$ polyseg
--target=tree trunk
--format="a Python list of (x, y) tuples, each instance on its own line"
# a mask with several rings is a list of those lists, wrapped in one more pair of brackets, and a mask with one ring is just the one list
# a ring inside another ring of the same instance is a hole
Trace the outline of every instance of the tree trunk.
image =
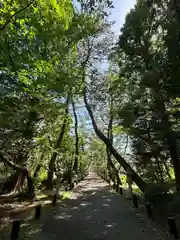
[(30, 199), (34, 199), (35, 195), (35, 191), (32, 177), (30, 176), (28, 171), (26, 169), (25, 174), (27, 180), (28, 194), (28, 195)]
[[(113, 171), (113, 174), (116, 176), (114, 176), (116, 181), (118, 182), (115, 182), (119, 185), (123, 184), (121, 183), (121, 179), (120, 179), (118, 171), (115, 166), (111, 158), (111, 156), (109, 156), (109, 150), (107, 154), (108, 154), (108, 164), (110, 168), (110, 174), (112, 180), (112, 173)], [(111, 173), (111, 169), (112, 171)]]
[(56, 193), (55, 191), (56, 196), (59, 196), (60, 189), (61, 185), (61, 181), (60, 178), (57, 177), (56, 182)]
[(90, 116), (94, 130), (97, 135), (106, 145), (111, 151), (112, 155), (115, 157), (119, 164), (123, 167), (125, 171), (131, 171), (131, 175), (132, 179), (140, 189), (140, 190), (144, 192), (147, 185), (147, 183), (143, 181), (141, 177), (135, 172), (125, 160), (115, 149), (112, 145), (108, 138), (101, 132), (96, 123), (94, 118), (93, 113), (91, 109), (89, 104), (88, 103), (86, 95), (86, 90), (84, 87), (84, 102), (87, 110)]
[(169, 134), (166, 134), (167, 138), (168, 146), (169, 144), (169, 149), (171, 157), (172, 162), (174, 167), (174, 171), (176, 180), (176, 187), (178, 192), (180, 189), (180, 160), (178, 152), (178, 147), (176, 137), (173, 131), (174, 130), (171, 130), (167, 133)]
[[(112, 174), (113, 172), (113, 176), (115, 174), (115, 176), (114, 176), (113, 177), (117, 182), (118, 185), (121, 185), (121, 182), (118, 171), (115, 166), (112, 160), (111, 148), (110, 150), (110, 148), (106, 146), (107, 154), (107, 159), (110, 172), (109, 176), (110, 175), (112, 177)], [(111, 104), (110, 109), (111, 107), (110, 112), (110, 117), (108, 127), (108, 138), (110, 141), (112, 146), (113, 144), (113, 138), (112, 127), (113, 123), (112, 108), (112, 102), (109, 104)], [(111, 173), (111, 169), (112, 171)]]
[(130, 175), (128, 174), (127, 173), (127, 177), (128, 189), (128, 198), (132, 199), (133, 195), (132, 183), (132, 179)]
[[(55, 168), (56, 156), (57, 158), (58, 153), (55, 151), (54, 151), (50, 160), (48, 168), (48, 175), (47, 179), (46, 184), (47, 189), (52, 189), (53, 185), (53, 175)], [(65, 112), (65, 114), (63, 124), (60, 132), (59, 137), (56, 143), (55, 148), (56, 149), (58, 149), (60, 146), (63, 140), (64, 134), (65, 134), (65, 130), (66, 126), (68, 113), (69, 111), (68, 112), (69, 101), (69, 97), (68, 95), (66, 103), (67, 105)]]
[(18, 174), (19, 176), (14, 189), (13, 191), (16, 192), (20, 192), (22, 190), (26, 177), (23, 173), (24, 172), (19, 172)]
[(18, 183), (19, 179), (19, 171), (15, 171), (15, 173), (14, 173), (10, 176), (8, 177), (6, 181), (3, 185), (3, 192), (5, 193), (12, 192), (10, 191), (14, 192), (16, 191), (16, 187)]
[(79, 164), (78, 160), (79, 154), (79, 143), (78, 128), (78, 120), (75, 108), (75, 103), (73, 102), (73, 98), (72, 100), (72, 105), (73, 111), (75, 122), (75, 135), (76, 139), (75, 146), (75, 160), (74, 164), (73, 169), (76, 173), (77, 174), (78, 174), (78, 170)]
[[(109, 180), (112, 180), (113, 177), (111, 173), (111, 168), (109, 164), (109, 162), (107, 162), (107, 167)], [(106, 149), (107, 149), (107, 148), (106, 147)]]
[[(177, 141), (176, 134), (172, 128), (169, 117), (169, 115), (166, 110), (165, 104), (165, 100), (162, 97), (163, 95), (161, 91), (161, 86), (159, 82), (161, 78), (166, 77), (167, 72), (166, 71), (164, 76), (164, 72), (158, 72), (154, 69), (154, 65), (150, 63), (150, 54), (149, 54), (143, 56), (145, 64), (147, 70), (154, 71), (154, 84), (151, 90), (153, 96), (155, 101), (156, 112), (161, 120), (163, 126), (160, 130), (167, 142), (169, 150), (171, 157), (171, 159), (174, 169), (176, 183), (176, 187), (179, 192), (180, 188), (180, 154), (178, 149), (178, 145)], [(174, 6), (174, 2), (175, 1), (171, 0), (171, 5), (176, 11), (176, 3)], [(166, 30), (168, 31), (170, 36), (172, 35), (171, 33), (172, 29), (171, 27)], [(147, 52), (149, 53), (149, 45), (147, 45)], [(172, 56), (169, 56), (169, 52), (168, 51), (168, 56), (171, 60)], [(171, 44), (168, 46), (170, 47), (173, 45)], [(171, 12), (171, 9), (169, 9), (169, 12)]]
[[(169, 7), (168, 12), (171, 16), (172, 17), (168, 16), (172, 22), (173, 23), (167, 25), (167, 35), (169, 36), (166, 43), (168, 47), (167, 51), (168, 55), (168, 62), (169, 66), (171, 66), (165, 74), (169, 73), (169, 81), (170, 81), (177, 78), (176, 72), (179, 71), (179, 65), (177, 59), (179, 56), (180, 51), (179, 50), (179, 32), (178, 35), (179, 29), (174, 28), (174, 26), (178, 26), (180, 23), (180, 5), (178, 0), (170, 0), (168, 7)], [(176, 134), (173, 129), (170, 122), (170, 118), (167, 111), (166, 110), (164, 102), (163, 103), (163, 108), (164, 116), (162, 116), (162, 120), (164, 121), (165, 129), (165, 134), (169, 148), (170, 153), (173, 166), (174, 166), (174, 170), (176, 181), (176, 188), (178, 192), (180, 189), (180, 152), (179, 148)]]
[[(170, 123), (168, 114), (166, 110), (164, 101), (160, 98), (160, 92), (156, 93), (154, 93), (154, 97), (159, 107), (158, 108), (162, 123), (162, 127), (163, 126), (161, 129), (162, 133), (164, 136), (168, 145), (169, 150), (171, 157), (171, 161), (173, 165), (174, 169), (176, 183), (176, 187), (179, 192), (180, 188), (180, 152), (179, 154), (177, 139), (176, 134), (172, 128)], [(157, 80), (157, 88), (159, 91), (159, 84)]]
[(164, 182), (163, 174), (160, 163), (158, 157), (159, 156), (155, 156), (155, 158), (158, 170), (161, 180), (161, 182)]
[(167, 175), (170, 181), (171, 180), (172, 180), (169, 170), (169, 168), (166, 162), (166, 160), (163, 160), (163, 162)]
[(42, 166), (41, 164), (38, 164), (34, 172), (33, 177), (33, 178), (37, 178), (38, 174), (39, 173)]
[(68, 178), (69, 190), (72, 190), (73, 188), (73, 171), (71, 170), (73, 170), (71, 166), (68, 170), (68, 176), (69, 174)]
[(5, 164), (8, 166), (12, 167), (14, 169), (18, 172), (21, 172), (22, 175), (26, 177), (27, 181), (28, 193), (29, 199), (33, 199), (35, 196), (34, 186), (33, 183), (33, 179), (31, 178), (29, 173), (28, 170), (12, 162), (7, 159), (0, 153), (0, 157), (1, 159), (4, 163)]

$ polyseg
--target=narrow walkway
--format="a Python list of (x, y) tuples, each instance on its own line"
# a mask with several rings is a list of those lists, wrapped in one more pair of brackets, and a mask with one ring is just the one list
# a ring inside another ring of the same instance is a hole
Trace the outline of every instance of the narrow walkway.
[(148, 223), (147, 218), (144, 219), (138, 216), (132, 211), (128, 209), (129, 201), (126, 200), (110, 190), (107, 184), (96, 175), (91, 173), (87, 178), (78, 185), (72, 194), (71, 198), (59, 204), (54, 208), (49, 211), (49, 215), (45, 212), (41, 219), (41, 230), (35, 234), (32, 233), (32, 239), (37, 240), (56, 240), (60, 239), (65, 240), (91, 240), (95, 239), (100, 240), (154, 240), (166, 239), (165, 238), (157, 234)]

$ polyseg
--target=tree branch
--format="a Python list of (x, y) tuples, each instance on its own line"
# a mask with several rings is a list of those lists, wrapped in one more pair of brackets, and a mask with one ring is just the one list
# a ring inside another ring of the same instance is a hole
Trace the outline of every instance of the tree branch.
[(0, 31), (4, 30), (6, 27), (11, 21), (15, 16), (21, 12), (22, 12), (32, 5), (36, 0), (34, 0), (32, 1), (24, 7), (16, 12), (12, 15), (11, 16), (7, 21), (0, 29)]
[(14, 163), (5, 158), (2, 153), (0, 153), (0, 157), (4, 164), (9, 165), (7, 166), (14, 168), (12, 169), (18, 170), (25, 171), (25, 169)]

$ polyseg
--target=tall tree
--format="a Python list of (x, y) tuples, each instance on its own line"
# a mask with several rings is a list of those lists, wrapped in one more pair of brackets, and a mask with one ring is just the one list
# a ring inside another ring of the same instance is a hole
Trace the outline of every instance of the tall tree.
[(77, 175), (78, 171), (79, 163), (78, 159), (79, 157), (79, 142), (78, 127), (78, 120), (75, 107), (75, 104), (72, 98), (71, 99), (72, 105), (74, 117), (75, 125), (75, 140), (76, 138), (75, 143), (75, 159), (73, 168)]
[(47, 188), (51, 189), (53, 186), (53, 176), (55, 168), (55, 164), (58, 153), (57, 151), (60, 147), (63, 140), (64, 135), (66, 130), (67, 118), (68, 120), (69, 106), (70, 99), (69, 94), (66, 101), (66, 104), (64, 118), (59, 135), (59, 136), (55, 145), (55, 148), (52, 154), (52, 156), (50, 160), (48, 169), (47, 184)]
[[(169, 150), (169, 155), (174, 168), (177, 188), (179, 188), (179, 162), (179, 151), (177, 134), (174, 129), (175, 126), (172, 114), (175, 90), (177, 76), (172, 78), (175, 73), (172, 66), (176, 66), (172, 62), (172, 58), (169, 54), (176, 54), (172, 47), (172, 43), (174, 28), (172, 24), (174, 24), (171, 15), (172, 11), (169, 11), (169, 4), (164, 1), (162, 6), (162, 2), (158, 1), (151, 3), (149, 7), (145, 1), (138, 1), (135, 7), (127, 16), (119, 40), (117, 53), (119, 57), (119, 70), (121, 78), (126, 90), (126, 98), (124, 106), (118, 114), (123, 120), (124, 127), (128, 127), (134, 139), (142, 142), (141, 154), (142, 158), (146, 156), (147, 161), (151, 161), (159, 159), (166, 161), (165, 156), (167, 149)], [(149, 153), (148, 148), (151, 149)]]

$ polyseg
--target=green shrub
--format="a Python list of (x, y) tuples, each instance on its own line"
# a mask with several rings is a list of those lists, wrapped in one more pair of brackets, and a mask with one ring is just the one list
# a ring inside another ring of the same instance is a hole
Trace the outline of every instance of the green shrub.
[(42, 183), (47, 179), (47, 171), (46, 170), (42, 168), (38, 175), (38, 177), (37, 177), (33, 180), (34, 182), (34, 186), (36, 190), (40, 189), (42, 187)]
[(45, 169), (41, 169), (40, 173), (39, 174), (38, 181), (41, 182), (42, 182), (47, 179), (47, 171)]

